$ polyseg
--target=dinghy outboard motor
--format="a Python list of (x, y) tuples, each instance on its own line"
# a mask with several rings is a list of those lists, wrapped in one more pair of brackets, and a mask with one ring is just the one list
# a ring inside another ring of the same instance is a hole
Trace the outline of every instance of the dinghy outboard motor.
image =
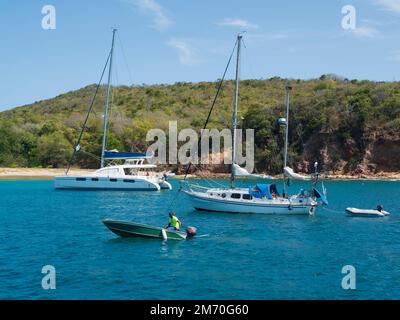
[(197, 233), (197, 228), (193, 227), (190, 227), (190, 226), (186, 228), (186, 233), (188, 237), (194, 237)]
[(380, 204), (378, 204), (376, 210), (380, 212), (382, 212), (384, 209), (382, 205)]

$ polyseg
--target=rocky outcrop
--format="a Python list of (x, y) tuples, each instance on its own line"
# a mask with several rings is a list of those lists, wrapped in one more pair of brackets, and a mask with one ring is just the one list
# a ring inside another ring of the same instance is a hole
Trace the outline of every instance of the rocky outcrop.
[(364, 145), (361, 149), (352, 138), (341, 140), (332, 135), (319, 133), (314, 135), (304, 144), (303, 159), (298, 164), (296, 168), (299, 172), (311, 172), (314, 161), (318, 161), (323, 171), (333, 175), (374, 175), (382, 173), (400, 172), (400, 139), (397, 132), (387, 132), (382, 129), (377, 130), (372, 130), (365, 134), (363, 138)]

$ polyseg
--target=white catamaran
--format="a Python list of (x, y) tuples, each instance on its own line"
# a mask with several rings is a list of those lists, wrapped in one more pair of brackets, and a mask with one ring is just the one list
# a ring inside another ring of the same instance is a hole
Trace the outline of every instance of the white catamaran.
[[(233, 121), (233, 133), (232, 163), (230, 188), (207, 188), (187, 183), (187, 188), (182, 190), (190, 199), (195, 209), (206, 211), (237, 213), (285, 214), (314, 214), (318, 205), (327, 204), (325, 188), (322, 194), (315, 188), (318, 178), (318, 172), (309, 177), (295, 174), (291, 168), (287, 166), (288, 132), (289, 120), (289, 98), (291, 87), (286, 86), (286, 117), (279, 119), (279, 123), (285, 127), (284, 177), (283, 182), (283, 193), (280, 195), (275, 184), (270, 184), (260, 183), (248, 188), (235, 188), (234, 184), (236, 175), (247, 176), (236, 163), (236, 136), (235, 131), (237, 127), (237, 116), (239, 81), (240, 53), (242, 36), (238, 34), (237, 43), (237, 51), (236, 74), (234, 100)], [(290, 196), (286, 193), (286, 185), (285, 177), (289, 178), (305, 180), (314, 180), (310, 191), (301, 189), (297, 194)]]
[[(111, 49), (100, 80), (90, 106), (83, 126), (79, 137), (74, 149), (74, 152), (69, 165), (64, 175), (55, 177), (54, 182), (55, 189), (85, 189), (126, 190), (149, 190), (172, 189), (171, 184), (166, 181), (168, 175), (164, 172), (159, 173), (155, 171), (157, 166), (153, 164), (146, 164), (145, 161), (151, 158), (152, 154), (125, 152), (119, 152), (116, 150), (106, 150), (107, 122), (107, 116), (109, 108), (110, 86), (112, 68), (115, 34), (117, 29), (113, 29), (112, 42)], [(101, 168), (91, 174), (85, 175), (68, 175), (69, 169), (75, 155), (80, 149), (80, 142), (97, 93), (107, 66), (109, 66), (108, 73), (108, 82), (104, 115), (101, 160)], [(123, 160), (123, 164), (117, 164)]]

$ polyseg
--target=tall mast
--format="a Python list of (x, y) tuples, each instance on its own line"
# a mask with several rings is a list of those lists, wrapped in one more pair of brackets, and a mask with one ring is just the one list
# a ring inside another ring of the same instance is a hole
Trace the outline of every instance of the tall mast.
[(101, 168), (104, 167), (104, 158), (106, 142), (107, 121), (107, 117), (109, 106), (109, 98), (110, 94), (111, 78), (112, 70), (113, 56), (114, 44), (115, 34), (117, 30), (118, 29), (113, 29), (112, 32), (113, 32), (112, 37), (112, 42), (110, 54), (109, 70), (108, 77), (108, 84), (106, 94), (106, 99), (104, 115), (103, 126), (102, 150), (101, 157)]
[(233, 136), (232, 155), (231, 178), (230, 180), (231, 184), (231, 188), (234, 188), (234, 178), (235, 180), (234, 171), (234, 165), (236, 162), (236, 138), (237, 120), (238, 98), (239, 85), (240, 63), (240, 51), (241, 47), (242, 35), (238, 33), (237, 40), (237, 53), (236, 72), (235, 85), (234, 100), (233, 123)]
[[(285, 134), (284, 153), (284, 169), (287, 165), (288, 143), (289, 123), (289, 112), (290, 96), (290, 92), (292, 89), (292, 87), (288, 85), (287, 85), (285, 89), (286, 89), (285, 99), (286, 111), (285, 118), (286, 116)], [(283, 177), (283, 193), (286, 194), (286, 188), (285, 181), (285, 177)]]

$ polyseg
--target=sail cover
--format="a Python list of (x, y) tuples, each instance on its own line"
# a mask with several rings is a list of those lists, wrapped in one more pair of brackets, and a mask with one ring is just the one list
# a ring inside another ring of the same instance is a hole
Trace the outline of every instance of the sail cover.
[(328, 201), (325, 195), (326, 194), (324, 194), (320, 192), (315, 188), (313, 188), (313, 192), (315, 197), (319, 199), (321, 200), (319, 201), (321, 201), (323, 205), (327, 206), (328, 205)]
[(284, 170), (284, 175), (289, 178), (296, 180), (311, 180), (312, 178), (311, 176), (307, 176), (295, 173), (292, 168), (288, 167), (285, 167)]
[(104, 154), (104, 158), (107, 159), (136, 159), (151, 158), (152, 156), (151, 154), (134, 152), (120, 152), (112, 150), (113, 151), (105, 151)]
[(265, 175), (253, 174), (250, 173), (245, 169), (236, 164), (233, 164), (233, 170), (235, 177), (240, 177), (256, 179), (272, 179), (272, 177), (270, 176)]
[(264, 197), (269, 198), (267, 199), (272, 199), (272, 196), (270, 192), (271, 185), (269, 184), (257, 184), (254, 186), (249, 188), (249, 194), (255, 198), (259, 198), (260, 199)]

